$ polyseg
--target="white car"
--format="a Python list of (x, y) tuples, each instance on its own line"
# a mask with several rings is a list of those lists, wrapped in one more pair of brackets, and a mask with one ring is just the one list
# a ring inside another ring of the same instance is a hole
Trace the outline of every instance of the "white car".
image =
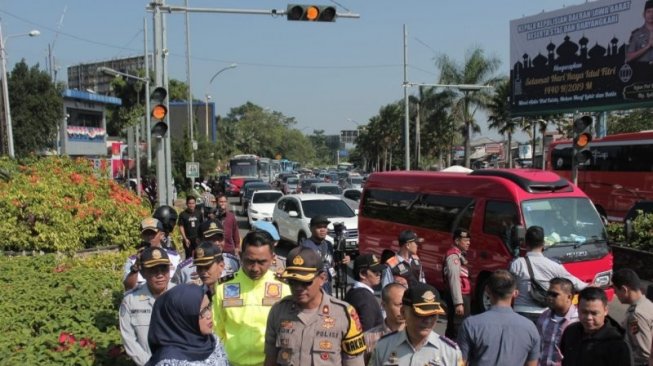
[(298, 245), (305, 239), (311, 236), (309, 224), (312, 217), (319, 215), (326, 216), (331, 222), (328, 227), (329, 232), (326, 239), (332, 242), (335, 235), (333, 224), (342, 222), (345, 227), (346, 251), (358, 251), (358, 223), (357, 210), (353, 210), (339, 197), (321, 194), (303, 194), (299, 195), (287, 195), (280, 199), (275, 206), (272, 217), (273, 224), (277, 227), (281, 238)]
[(349, 188), (343, 190), (342, 197), (345, 202), (346, 203), (354, 210), (358, 210), (360, 200), (362, 195), (362, 189), (358, 188)]
[(250, 227), (252, 227), (254, 222), (259, 220), (272, 221), (272, 215), (276, 203), (283, 195), (279, 190), (261, 190), (253, 192), (252, 196), (250, 200), (247, 212), (248, 220)]

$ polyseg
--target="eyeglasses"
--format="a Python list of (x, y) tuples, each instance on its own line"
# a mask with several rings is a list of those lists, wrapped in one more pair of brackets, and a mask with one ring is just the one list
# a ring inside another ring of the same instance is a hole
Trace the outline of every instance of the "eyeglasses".
[(560, 294), (554, 291), (547, 291), (547, 297), (556, 298), (560, 295)]
[(209, 301), (209, 304), (205, 307), (200, 310), (199, 317), (204, 319), (208, 319), (212, 317), (211, 307), (212, 305)]
[(288, 279), (288, 285), (292, 287), (308, 287), (312, 285), (313, 284), (313, 280), (312, 280), (309, 282), (300, 281), (293, 279)]

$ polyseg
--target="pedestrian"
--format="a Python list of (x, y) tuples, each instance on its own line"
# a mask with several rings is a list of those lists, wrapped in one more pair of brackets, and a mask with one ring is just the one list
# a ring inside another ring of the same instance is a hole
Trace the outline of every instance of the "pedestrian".
[(618, 330), (618, 324), (608, 316), (608, 306), (607, 297), (603, 289), (595, 287), (588, 287), (580, 291), (578, 304), (579, 322), (572, 324), (566, 329), (561, 338), (560, 349), (563, 357), (562, 366), (606, 366), (610, 365), (629, 366), (634, 364), (630, 346), (624, 339), (624, 335)]
[(368, 366), (396, 365), (462, 365), (462, 354), (455, 342), (434, 332), (434, 327), (439, 315), (445, 315), (437, 294), (437, 290), (428, 284), (416, 283), (408, 288), (403, 294), (401, 312), (406, 322), (405, 329), (382, 337), (378, 342), (371, 356)]
[(489, 310), (479, 315), (471, 316), (464, 320), (457, 339), (464, 359), (470, 366), (524, 365), (533, 366), (537, 365), (540, 353), (540, 337), (534, 323), (514, 312), (511, 306), (512, 300), (517, 296), (516, 281), (513, 275), (505, 270), (498, 270), (491, 274), (488, 281), (487, 292), (492, 305)]
[(574, 290), (573, 284), (569, 279), (557, 277), (550, 280), (549, 289), (547, 292), (547, 298), (550, 307), (541, 314), (536, 324), (539, 333), (541, 338), (542, 349), (538, 365), (541, 366), (560, 366), (562, 363), (562, 355), (560, 351), (560, 341), (565, 329), (571, 324), (578, 322), (578, 311), (576, 305), (573, 304)]
[(385, 314), (385, 318), (382, 324), (368, 330), (364, 332), (364, 339), (367, 348), (365, 352), (365, 364), (367, 365), (374, 349), (379, 339), (387, 334), (403, 330), (405, 325), (405, 318), (401, 315), (402, 300), (403, 294), (406, 289), (403, 285), (396, 283), (391, 283), (382, 289), (381, 294), (381, 305)]
[[(569, 279), (574, 285), (575, 291), (579, 291), (585, 288), (587, 284), (581, 280), (569, 273), (563, 265), (555, 261), (544, 256), (544, 232), (541, 226), (532, 226), (527, 229), (525, 237), (525, 241), (528, 251), (524, 257), (517, 258), (510, 264), (510, 271), (517, 279), (517, 286), (519, 294), (514, 303), (514, 308), (516, 312), (536, 322), (539, 317), (547, 308), (547, 304), (537, 302), (529, 292), (534, 291), (531, 279), (532, 278), (545, 290), (549, 288), (549, 282), (552, 278), (559, 277)], [(532, 277), (528, 272), (534, 273)]]
[(123, 284), (126, 291), (130, 290), (141, 284), (145, 283), (145, 279), (140, 272), (140, 257), (144, 249), (151, 247), (163, 248), (171, 262), (170, 269), (170, 278), (174, 275), (177, 267), (180, 261), (180, 256), (172, 249), (163, 247), (162, 243), (165, 236), (163, 223), (155, 218), (147, 218), (141, 221), (141, 237), (142, 241), (137, 249), (137, 253), (127, 258), (124, 267)]
[(335, 262), (334, 255), (334, 247), (332, 242), (327, 240), (328, 226), (331, 223), (326, 216), (319, 215), (312, 217), (310, 223), (311, 237), (304, 240), (301, 244), (301, 246), (314, 250), (320, 257), (322, 261), (322, 267), (326, 274), (328, 280), (323, 283), (323, 288), (327, 294), (332, 295), (333, 281), (336, 275), (335, 267), (339, 265), (345, 265), (350, 262), (350, 258), (348, 255), (344, 255), (341, 263)]
[(154, 305), (148, 338), (148, 342), (153, 355), (146, 365), (150, 366), (199, 365), (229, 366), (222, 343), (213, 334), (213, 325), (210, 300), (201, 287), (190, 284), (182, 284), (172, 289), (157, 299)]
[(179, 216), (178, 223), (184, 247), (185, 255), (187, 259), (192, 257), (192, 253), (199, 241), (199, 227), (203, 220), (203, 215), (201, 211), (196, 208), (196, 197), (189, 195), (186, 199), (186, 208)]
[(252, 228), (254, 230), (258, 230), (267, 232), (272, 238), (274, 242), (274, 246), (275, 252), (272, 265), (271, 264), (270, 270), (274, 272), (276, 276), (280, 278), (281, 275), (285, 269), (285, 264), (286, 258), (282, 256), (277, 253), (276, 249), (280, 240), (280, 237), (277, 229), (270, 221), (262, 220), (258, 220), (253, 223)]
[(240, 235), (237, 220), (234, 214), (229, 210), (228, 199), (223, 193), (218, 196), (217, 203), (216, 216), (215, 220), (220, 223), (224, 231), (225, 243), (223, 251), (238, 256), (240, 252)]
[(653, 303), (642, 293), (640, 277), (633, 270), (624, 268), (615, 272), (612, 277), (612, 281), (615, 292), (620, 302), (629, 306), (622, 327), (625, 331), (625, 339), (633, 351), (634, 364), (639, 366), (647, 364), (651, 354), (651, 348), (653, 328)]
[(119, 310), (119, 323), (122, 341), (127, 355), (138, 365), (144, 365), (149, 359), (151, 355), (150, 348), (148, 344), (148, 333), (153, 305), (156, 299), (167, 290), (174, 286), (170, 281), (170, 270), (171, 262), (165, 249), (157, 247), (148, 247), (141, 254), (139, 271), (146, 282), (127, 292), (124, 297)]
[(446, 252), (443, 268), (447, 286), (449, 291), (445, 293), (445, 301), (449, 310), (447, 313), (447, 325), (445, 333), (446, 337), (456, 339), (461, 324), (470, 314), (470, 307), (471, 287), (469, 269), (466, 254), (471, 244), (471, 237), (469, 231), (465, 229), (459, 228), (453, 232), (453, 246)]
[(356, 310), (350, 305), (326, 293), (322, 287), (328, 278), (322, 260), (315, 250), (304, 247), (298, 247), (289, 252), (283, 277), (288, 281), (292, 296), (287, 296), (272, 307), (268, 317), (265, 338), (265, 366), (282, 365), (311, 365), (315, 366), (336, 365), (359, 366), (363, 365), (363, 354), (365, 347), (361, 326)]
[(216, 198), (212, 193), (211, 194), (212, 190), (209, 185), (203, 185), (204, 189), (203, 193), (202, 194), (202, 199), (204, 203), (204, 208), (203, 212), (204, 218), (207, 218), (209, 213), (215, 212), (215, 210), (217, 206)]
[(273, 259), (273, 240), (267, 232), (254, 231), (248, 233), (243, 239), (243, 250), (241, 254), (242, 266), (232, 279), (216, 286), (213, 304), (213, 311), (215, 323), (215, 333), (224, 341), (230, 363), (235, 366), (256, 365), (261, 365), (265, 357), (264, 353), (265, 335), (267, 318), (272, 306), (285, 296), (290, 295), (290, 290), (286, 284), (279, 281), (269, 269)]
[(380, 263), (379, 259), (375, 255), (371, 254), (361, 254), (354, 260), (353, 273), (355, 281), (353, 285), (346, 294), (344, 300), (352, 305), (356, 309), (364, 332), (383, 323), (383, 316), (381, 307), (377, 298), (374, 293), (374, 288), (380, 284), (380, 277), (385, 265)]
[(415, 232), (408, 230), (401, 232), (398, 238), (399, 246), (399, 250), (394, 256), (387, 260), (386, 265), (389, 267), (384, 271), (381, 284), (382, 288), (393, 282), (397, 282), (407, 286), (411, 286), (419, 282), (425, 284), (425, 278), (421, 262), (417, 254), (418, 250), (418, 243), (422, 243), (423, 239), (417, 236)]
[(152, 217), (158, 220), (162, 223), (163, 227), (164, 236), (161, 242), (161, 246), (165, 248), (171, 248), (176, 250), (177, 247), (173, 240), (172, 236), (170, 235), (173, 231), (177, 223), (178, 219), (178, 215), (176, 210), (173, 206), (162, 205), (157, 208), (153, 213)]

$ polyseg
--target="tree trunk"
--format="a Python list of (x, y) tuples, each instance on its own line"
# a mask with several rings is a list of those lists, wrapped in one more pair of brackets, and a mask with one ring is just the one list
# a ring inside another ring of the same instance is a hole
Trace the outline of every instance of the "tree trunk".
[(512, 135), (510, 132), (506, 135), (508, 136), (508, 141), (507, 160), (507, 166), (508, 168), (512, 168), (512, 162), (511, 147)]
[(464, 116), (464, 129), (465, 127), (464, 136), (464, 166), (471, 169), (471, 155), (470, 157), (471, 143), (470, 141), (471, 137), (471, 121), (469, 121), (468, 101), (467, 96), (467, 92), (465, 92), (464, 103), (463, 118)]

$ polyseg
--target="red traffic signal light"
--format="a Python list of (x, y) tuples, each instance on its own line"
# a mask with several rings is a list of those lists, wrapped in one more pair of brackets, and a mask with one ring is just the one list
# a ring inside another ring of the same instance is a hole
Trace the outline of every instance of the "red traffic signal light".
[(330, 22), (334, 22), (337, 14), (335, 6), (306, 5), (289, 4), (286, 13), (288, 21), (307, 21)]
[(592, 140), (592, 129), (593, 119), (589, 116), (584, 116), (575, 120), (573, 126), (573, 132), (574, 136), (573, 141), (573, 145), (575, 152), (575, 159), (578, 164), (583, 164), (591, 160), (592, 156), (590, 149), (590, 143)]
[(152, 136), (160, 138), (165, 136), (168, 130), (168, 126), (165, 120), (167, 116), (168, 110), (166, 106), (167, 90), (162, 87), (156, 87), (150, 96), (150, 100), (151, 110), (150, 115), (153, 120), (152, 131), (151, 129)]

